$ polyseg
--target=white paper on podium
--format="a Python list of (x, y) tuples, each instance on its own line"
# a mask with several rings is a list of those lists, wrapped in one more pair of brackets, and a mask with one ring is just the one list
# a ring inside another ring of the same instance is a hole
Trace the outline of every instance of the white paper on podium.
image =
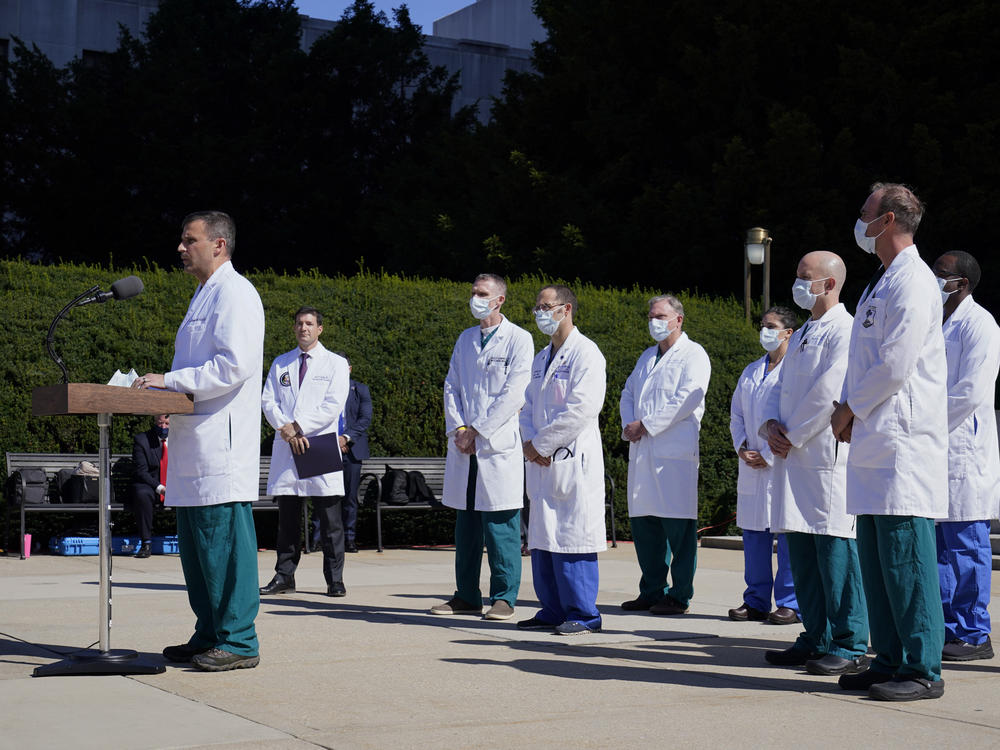
[(131, 387), (132, 383), (139, 377), (133, 367), (126, 375), (118, 369), (107, 384), (114, 386)]

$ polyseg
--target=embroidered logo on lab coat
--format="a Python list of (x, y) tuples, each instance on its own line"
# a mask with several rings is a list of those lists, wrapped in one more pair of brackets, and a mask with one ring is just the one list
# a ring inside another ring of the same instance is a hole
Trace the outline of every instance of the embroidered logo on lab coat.
[(290, 387), (291, 383), (290, 377), (287, 371), (281, 374), (279, 381), (282, 386)]
[(869, 306), (866, 311), (865, 319), (862, 325), (865, 328), (869, 328), (874, 325), (874, 318), (876, 311), (876, 307), (873, 306)]

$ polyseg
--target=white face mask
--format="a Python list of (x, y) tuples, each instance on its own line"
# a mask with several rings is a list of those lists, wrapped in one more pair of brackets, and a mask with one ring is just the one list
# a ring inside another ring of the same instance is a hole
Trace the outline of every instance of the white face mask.
[(800, 307), (806, 310), (812, 310), (819, 295), (811, 291), (814, 282), (823, 281), (832, 277), (825, 277), (822, 279), (806, 280), (797, 278), (792, 287), (792, 294), (794, 302)]
[(669, 327), (669, 322), (655, 318), (648, 321), (648, 327), (650, 335), (657, 343), (667, 338), (676, 330)]
[(780, 332), (777, 329), (761, 328), (760, 335), (760, 344), (767, 352), (772, 352), (781, 346)]
[(946, 293), (944, 290), (944, 286), (950, 282), (957, 279), (946, 279), (938, 277), (937, 279), (941, 292), (942, 304), (947, 304), (949, 297), (953, 294), (959, 290), (956, 289)]
[(869, 222), (864, 222), (859, 218), (856, 223), (854, 229), (854, 234), (856, 242), (860, 249), (870, 254), (875, 254), (875, 246), (877, 238), (881, 236), (888, 227), (884, 228), (878, 235), (872, 237), (865, 236), (869, 225), (886, 214), (884, 214)]
[(560, 324), (565, 317), (559, 320), (554, 320), (553, 315), (554, 310), (539, 310), (534, 313), (537, 327), (544, 335), (551, 336), (558, 330)]
[(487, 298), (476, 296), (470, 297), (470, 308), (473, 316), (478, 320), (482, 320), (488, 317), (492, 313), (491, 303), (499, 297), (498, 295), (491, 298)]

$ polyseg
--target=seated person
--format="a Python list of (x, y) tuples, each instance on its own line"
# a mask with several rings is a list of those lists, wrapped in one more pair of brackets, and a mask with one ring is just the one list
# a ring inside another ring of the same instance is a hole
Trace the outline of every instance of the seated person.
[(147, 559), (151, 553), (152, 525), (153, 509), (164, 500), (168, 452), (167, 439), (169, 424), (169, 414), (155, 415), (153, 427), (147, 431), (134, 436), (133, 454), (134, 468), (133, 481), (130, 486), (129, 497), (132, 511), (135, 517), (141, 542), (141, 546), (134, 557)]

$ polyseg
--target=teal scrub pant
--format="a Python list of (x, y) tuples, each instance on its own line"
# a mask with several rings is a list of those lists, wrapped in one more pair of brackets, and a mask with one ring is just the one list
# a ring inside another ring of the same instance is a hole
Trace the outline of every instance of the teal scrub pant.
[(216, 648), (239, 655), (257, 656), (259, 649), (254, 623), (259, 607), (257, 543), (250, 502), (231, 502), (222, 504), (176, 508), (179, 553), (190, 605), (196, 617), (195, 632), (188, 643), (197, 648)]
[(853, 659), (866, 653), (869, 629), (868, 616), (856, 542), (852, 539), (826, 535), (793, 532), (785, 534), (800, 615), (804, 628), (792, 648), (822, 655), (830, 654), (847, 659)]
[[(696, 568), (697, 546), (697, 525), (695, 519), (664, 518), (653, 516), (630, 517), (630, 525), (636, 553), (642, 575), (639, 584), (640, 600), (653, 604), (668, 595), (686, 607), (693, 595), (693, 581)], [(667, 586), (668, 572), (671, 579), (671, 586)]]
[(872, 646), (877, 653), (870, 669), (887, 674), (894, 674), (903, 679), (921, 678), (932, 681), (941, 680), (941, 658), (945, 632), (942, 603), (937, 572), (934, 520), (921, 517), (903, 516), (858, 515), (857, 520), (857, 544), (868, 607)]
[(455, 529), (456, 556), (455, 563), (457, 589), (454, 595), (472, 605), (483, 603), (480, 582), (483, 548), (485, 543), (490, 571), (490, 604), (502, 599), (514, 607), (517, 600), (522, 571), (520, 520), (520, 509), (493, 511), (475, 511), (475, 490), (478, 467), (475, 455), (471, 456), (469, 478), (467, 489), (467, 510), (457, 510)]

